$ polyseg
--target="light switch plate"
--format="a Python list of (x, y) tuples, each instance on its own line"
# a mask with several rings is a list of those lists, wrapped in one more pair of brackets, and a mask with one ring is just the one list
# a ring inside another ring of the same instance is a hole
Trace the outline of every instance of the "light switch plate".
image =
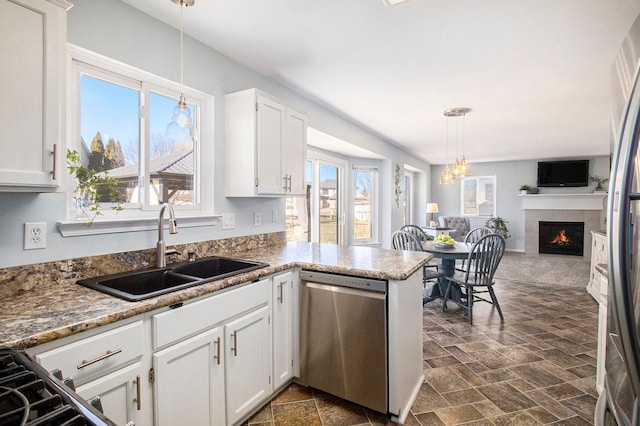
[(254, 212), (254, 226), (256, 226), (257, 227), (262, 225), (262, 213), (260, 212)]
[(46, 248), (46, 222), (36, 222), (32, 223), (24, 223), (24, 250), (42, 249)]
[(222, 228), (223, 230), (228, 229), (234, 229), (235, 227), (235, 214), (233, 213), (223, 213), (222, 216)]

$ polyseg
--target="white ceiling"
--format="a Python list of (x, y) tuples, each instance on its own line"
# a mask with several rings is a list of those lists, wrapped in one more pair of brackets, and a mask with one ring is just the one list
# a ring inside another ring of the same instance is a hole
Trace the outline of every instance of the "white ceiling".
[[(609, 154), (609, 73), (617, 50), (640, 10), (639, 0), (416, 0), (388, 9), (381, 0), (196, 0), (195, 6), (184, 11), (185, 32), (222, 53), (346, 117), (392, 143), (435, 165), (451, 162), (456, 153), (455, 119), (450, 121), (448, 158), (446, 153), (447, 123), (442, 111), (454, 107), (470, 107), (473, 111), (465, 117), (465, 152), (468, 162), (603, 155)], [(176, 28), (180, 11), (170, 0), (123, 0)], [(460, 141), (457, 152), (463, 151)]]

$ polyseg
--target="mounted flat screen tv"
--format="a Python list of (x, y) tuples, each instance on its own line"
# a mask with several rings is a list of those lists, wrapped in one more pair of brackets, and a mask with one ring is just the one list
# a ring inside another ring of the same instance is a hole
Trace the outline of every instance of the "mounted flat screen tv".
[(589, 185), (589, 160), (572, 160), (568, 161), (558, 161), (538, 162), (537, 187), (580, 187)]

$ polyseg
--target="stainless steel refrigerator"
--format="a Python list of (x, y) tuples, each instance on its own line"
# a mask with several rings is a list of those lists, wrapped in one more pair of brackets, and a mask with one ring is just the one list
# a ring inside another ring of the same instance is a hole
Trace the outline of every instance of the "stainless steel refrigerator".
[(609, 190), (607, 231), (609, 244), (609, 288), (605, 372), (605, 389), (600, 396), (596, 408), (595, 425), (640, 425), (640, 255), (640, 132), (640, 81), (639, 77), (640, 39), (640, 16), (626, 38), (615, 62), (612, 72), (612, 165)]

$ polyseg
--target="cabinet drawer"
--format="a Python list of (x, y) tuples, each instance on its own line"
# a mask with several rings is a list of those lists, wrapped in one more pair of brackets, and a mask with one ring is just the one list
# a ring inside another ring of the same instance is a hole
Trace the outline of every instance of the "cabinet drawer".
[(153, 327), (153, 340), (154, 350), (183, 339), (197, 333), (205, 330), (230, 318), (241, 314), (256, 307), (269, 302), (270, 296), (269, 278), (229, 290), (223, 293), (154, 315), (152, 319)]
[(144, 352), (144, 329), (142, 320), (104, 332), (64, 346), (35, 355), (35, 359), (48, 370), (60, 369), (64, 377), (73, 377), (76, 386), (103, 375), (122, 365), (141, 357)]

